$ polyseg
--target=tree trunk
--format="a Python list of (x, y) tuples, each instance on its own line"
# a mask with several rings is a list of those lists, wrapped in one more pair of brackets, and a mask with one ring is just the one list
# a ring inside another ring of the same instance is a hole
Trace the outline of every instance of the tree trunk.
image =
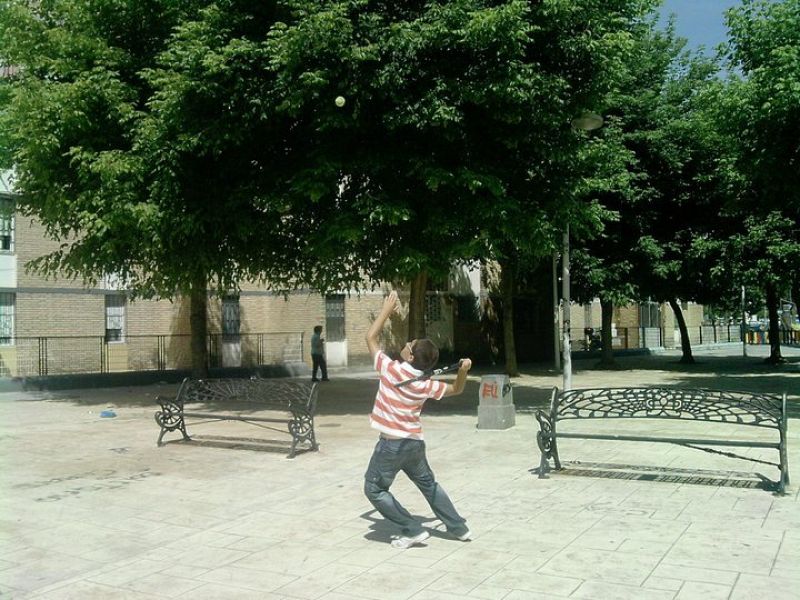
[(515, 284), (514, 283), (514, 268), (510, 263), (501, 264), (501, 287), (503, 314), (503, 329), (505, 356), (505, 369), (507, 374), (512, 377), (518, 377), (519, 375), (514, 335), (514, 313), (513, 308)]
[(770, 355), (765, 361), (771, 364), (777, 364), (785, 362), (781, 353), (780, 340), (780, 323), (778, 311), (779, 307), (779, 298), (776, 285), (772, 283), (768, 283), (766, 287), (767, 302), (769, 321), (769, 333)]
[(612, 301), (601, 298), (602, 326), (601, 334), (602, 338), (601, 358), (599, 362), (599, 366), (604, 367), (616, 367), (613, 352), (613, 348), (612, 333), (611, 329), (613, 317), (613, 305)]
[(425, 307), (428, 277), (428, 272), (422, 269), (411, 282), (409, 305), (408, 324), (408, 341), (426, 337), (425, 320)]
[(196, 277), (190, 292), (191, 363), (191, 373), (193, 378), (204, 378), (208, 376), (208, 351), (207, 340), (208, 336), (207, 319), (207, 309), (208, 301), (206, 276), (201, 275)]
[(679, 326), (681, 341), (682, 357), (679, 362), (683, 364), (694, 364), (695, 362), (692, 353), (691, 345), (685, 320), (680, 304), (674, 299), (670, 299), (669, 304), (672, 309)]

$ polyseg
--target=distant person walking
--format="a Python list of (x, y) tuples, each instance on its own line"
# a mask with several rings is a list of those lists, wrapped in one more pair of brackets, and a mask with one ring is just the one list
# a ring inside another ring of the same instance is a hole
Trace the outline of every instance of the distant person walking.
[(400, 352), (401, 361), (392, 360), (379, 348), (378, 337), (388, 317), (399, 308), (397, 293), (393, 291), (385, 300), (381, 311), (369, 329), (366, 338), (375, 369), (380, 375), (379, 386), (370, 419), (371, 427), (379, 431), (380, 435), (365, 475), (365, 495), (383, 517), (399, 526), (402, 534), (390, 543), (394, 548), (405, 549), (421, 543), (431, 535), (396, 499), (389, 490), (398, 472), (403, 471), (422, 493), (436, 516), (441, 520), (450, 534), (461, 541), (470, 541), (471, 535), (464, 518), (459, 515), (445, 491), (437, 482), (427, 460), (420, 419), (421, 409), (428, 398), (439, 400), (445, 396), (456, 395), (462, 393), (471, 363), (470, 359), (462, 359), (454, 385), (427, 379), (400, 386), (402, 382), (430, 373), (438, 360), (439, 350), (430, 339), (417, 339), (407, 343)]
[(323, 326), (315, 326), (311, 338), (312, 375), (312, 382), (320, 381), (317, 377), (318, 368), (321, 372), (322, 381), (329, 381), (328, 376), (324, 345), (325, 340), (321, 337)]

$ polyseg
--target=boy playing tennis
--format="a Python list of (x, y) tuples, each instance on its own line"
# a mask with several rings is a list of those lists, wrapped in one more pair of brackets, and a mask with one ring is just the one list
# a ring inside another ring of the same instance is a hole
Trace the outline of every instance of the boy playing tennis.
[(379, 387), (370, 419), (371, 426), (381, 433), (365, 475), (365, 494), (376, 509), (387, 519), (401, 527), (402, 536), (392, 540), (392, 547), (405, 549), (421, 543), (431, 535), (392, 495), (389, 489), (399, 471), (403, 471), (420, 490), (434, 513), (453, 536), (462, 541), (469, 541), (471, 534), (464, 519), (459, 515), (443, 488), (438, 485), (427, 461), (420, 419), (421, 408), (429, 397), (439, 401), (441, 397), (462, 394), (471, 364), (470, 359), (461, 359), (455, 384), (449, 384), (428, 379), (411, 383), (402, 387), (396, 386), (401, 382), (418, 377), (433, 368), (438, 359), (438, 347), (429, 339), (411, 340), (401, 350), (401, 361), (392, 361), (380, 348), (378, 342), (379, 335), (386, 321), (400, 307), (397, 293), (393, 290), (385, 300), (380, 313), (367, 332), (366, 341), (376, 370), (380, 376)]

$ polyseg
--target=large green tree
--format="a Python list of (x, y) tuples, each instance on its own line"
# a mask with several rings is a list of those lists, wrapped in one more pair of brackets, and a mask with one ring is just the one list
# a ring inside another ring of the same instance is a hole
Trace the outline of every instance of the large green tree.
[(171, 297), (182, 293), (191, 297), (193, 368), (199, 374), (206, 369), (206, 290), (227, 291), (244, 280), (258, 278), (283, 288), (309, 282), (330, 285), (329, 273), (318, 262), (326, 241), (325, 217), (336, 207), (314, 205), (315, 190), (296, 185), (294, 173), (311, 168), (307, 155), (315, 142), (308, 129), (277, 105), (273, 88), (276, 76), (267, 34), (278, 23), (293, 17), (277, 3), (173, 0), (55, 0), (48, 2), (14, 0), (0, 4), (0, 62), (19, 66), (7, 109), (2, 112), (0, 148), (9, 149), (18, 175), (19, 211), (37, 216), (52, 237), (63, 242), (58, 250), (35, 261), (32, 266), (47, 274), (64, 274), (93, 281), (107, 273), (118, 273), (138, 295)]
[[(339, 205), (332, 234), (349, 250), (370, 279), (414, 282), (413, 289), (424, 289), (425, 273), (443, 274), (458, 259), (498, 260), (503, 266), (508, 326), (516, 266), (551, 252), (556, 234), (569, 220), (580, 223), (598, 220), (592, 203), (577, 202), (570, 193), (576, 176), (573, 157), (580, 142), (569, 128), (570, 120), (603, 96), (630, 43), (629, 24), (641, 16), (645, 1), (618, 0), (599, 6), (590, 1), (500, 2), (462, 0), (455, 2), (400, 3), (366, 2), (295, 3), (305, 17), (275, 32), (275, 55), (280, 64), (279, 84), (286, 105), (299, 114), (310, 113), (320, 98), (331, 105), (336, 94), (347, 99), (339, 120), (320, 123), (320, 131), (338, 143), (320, 145), (318, 161), (335, 166), (345, 184), (320, 201)], [(511, 334), (506, 342), (508, 370), (516, 372)]]
[(731, 69), (742, 74), (732, 76), (717, 106), (717, 124), (736, 152), (735, 168), (739, 175), (737, 194), (729, 209), (740, 224), (739, 232), (723, 243), (730, 266), (727, 270), (735, 282), (761, 289), (766, 299), (770, 324), (770, 362), (781, 362), (778, 309), (781, 294), (788, 292), (798, 279), (800, 260), (800, 0), (743, 0), (742, 5), (728, 12), (730, 36), (728, 54)]

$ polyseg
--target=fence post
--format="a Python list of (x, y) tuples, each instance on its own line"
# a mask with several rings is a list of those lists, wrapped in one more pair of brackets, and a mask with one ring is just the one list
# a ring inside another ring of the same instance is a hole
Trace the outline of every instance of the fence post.
[(107, 372), (108, 368), (107, 344), (104, 336), (100, 336), (99, 340), (100, 344), (100, 372), (103, 373)]
[(40, 376), (47, 375), (47, 337), (38, 337), (38, 373)]
[(164, 335), (158, 335), (157, 338), (157, 369), (161, 371), (166, 370), (166, 340)]
[(703, 325), (699, 326), (699, 344), (702, 345), (703, 343)]

